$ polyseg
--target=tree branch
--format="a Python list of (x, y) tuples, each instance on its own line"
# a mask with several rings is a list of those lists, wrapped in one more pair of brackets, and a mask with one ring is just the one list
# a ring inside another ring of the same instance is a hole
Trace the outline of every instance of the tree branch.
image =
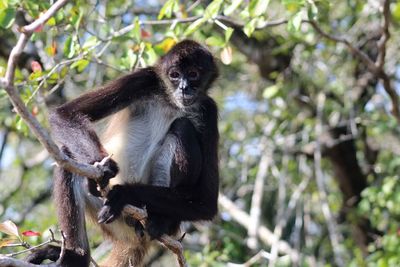
[[(279, 252), (290, 256), (293, 262), (300, 262), (301, 257), (300, 252), (292, 248), (287, 242), (280, 239), (271, 232), (267, 227), (260, 225), (258, 229), (258, 235), (261, 241), (265, 244), (270, 246), (276, 244)], [(248, 228), (250, 220), (250, 216), (245, 212), (239, 208), (227, 197), (221, 193), (219, 195), (219, 205), (231, 215), (233, 219), (244, 227)], [(316, 265), (316, 260), (314, 257), (308, 255), (304, 257), (311, 267)]]
[(14, 79), (17, 62), (29, 39), (35, 29), (42, 25), (56, 13), (61, 8), (69, 1), (67, 0), (58, 0), (55, 4), (48, 9), (45, 13), (36, 20), (30, 24), (25, 26), (21, 30), (21, 34), (16, 45), (11, 52), (8, 60), (6, 74), (4, 78), (0, 79), (0, 87), (3, 87), (6, 91), (15, 109), (15, 110), (28, 125), (41, 144), (46, 148), (56, 161), (58, 165), (72, 172), (91, 178), (98, 178), (102, 176), (103, 172), (101, 168), (96, 168), (90, 165), (77, 162), (71, 159), (61, 152), (58, 147), (51, 138), (49, 134), (40, 124), (37, 120), (28, 110), (18, 94), (14, 87)]
[[(158, 237), (158, 242), (165, 247), (174, 253), (176, 256), (180, 267), (185, 267), (187, 266), (185, 258), (183, 254), (183, 247), (181, 243), (181, 240), (176, 240), (169, 236), (164, 234), (164, 235), (159, 238)], [(131, 205), (126, 205), (123, 210), (124, 216), (129, 216), (139, 221), (144, 225), (147, 217), (147, 211), (143, 209), (141, 209)]]
[(379, 41), (378, 42), (378, 49), (379, 53), (376, 62), (376, 66), (380, 69), (382, 70), (384, 65), (386, 54), (386, 46), (387, 42), (390, 38), (389, 26), (390, 22), (391, 13), (390, 12), (390, 1), (388, 0), (384, 0), (383, 7), (383, 20), (382, 31), (382, 35)]

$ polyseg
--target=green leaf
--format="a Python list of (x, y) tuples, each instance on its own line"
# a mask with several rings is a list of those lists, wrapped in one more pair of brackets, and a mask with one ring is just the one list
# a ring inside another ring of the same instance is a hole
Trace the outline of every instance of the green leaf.
[(90, 63), (89, 60), (85, 59), (80, 59), (82, 60), (79, 60), (73, 63), (71, 66), (72, 70), (74, 68), (76, 68), (78, 72), (82, 72), (88, 65)]
[(251, 0), (248, 7), (249, 8), (249, 12), (251, 17), (257, 17), (262, 15), (265, 14), (266, 11), (269, 4), (269, 0)]
[(280, 87), (281, 86), (279, 86), (275, 84), (275, 85), (270, 86), (264, 89), (263, 96), (266, 99), (270, 99), (277, 95), (278, 91), (279, 93)]
[(72, 15), (71, 18), (71, 24), (74, 26), (75, 30), (78, 30), (84, 13), (82, 9), (75, 7), (71, 10)]
[(8, 7), (8, 1), (4, 0), (0, 0), (0, 10), (2, 10)]
[(206, 41), (205, 41), (208, 46), (220, 47), (224, 47), (225, 45), (225, 40), (218, 36), (212, 36), (208, 38), (207, 37)]
[(304, 7), (304, 0), (282, 0), (282, 4), (285, 6), (288, 11), (293, 13), (298, 11), (303, 5)]
[(224, 14), (224, 15), (228, 16), (234, 12), (240, 5), (243, 1), (244, 0), (232, 0), (232, 3), (225, 8), (223, 12)]
[(38, 72), (33, 72), (29, 75), (28, 79), (31, 81), (33, 81), (39, 79), (41, 77), (42, 77), (43, 74), (42, 71), (36, 71)]
[(143, 55), (143, 57), (145, 60), (147, 65), (154, 65), (158, 58), (157, 54), (153, 48), (151, 43), (146, 43), (146, 47), (145, 51)]
[(247, 23), (245, 25), (243, 29), (244, 33), (249, 37), (251, 36), (254, 31), (256, 27), (256, 25), (257, 19), (255, 18), (251, 20)]
[(225, 31), (225, 43), (229, 42), (230, 39), (234, 31), (234, 29), (230, 27), (228, 27)]
[(215, 0), (210, 4), (208, 5), (204, 12), (204, 18), (207, 20), (213, 18), (214, 18), (217, 16), (221, 6), (223, 2), (222, 0)]
[(158, 18), (160, 20), (165, 17), (170, 18), (171, 18), (172, 14), (174, 10), (174, 6), (178, 3), (177, 2), (176, 0), (168, 0), (161, 9), (159, 13)]
[(393, 17), (396, 21), (400, 22), (400, 1), (399, 1), (395, 4), (394, 5), (394, 6), (392, 10), (393, 11), (392, 14)]
[(56, 19), (53, 17), (51, 17), (46, 23), (46, 25), (51, 26), (55, 26), (56, 24)]
[(187, 27), (184, 33), (185, 36), (187, 36), (191, 34), (197, 30), (202, 24), (206, 22), (207, 21), (203, 18), (201, 18), (195, 21)]
[(314, 2), (310, 2), (312, 3), (308, 6), (307, 13), (308, 19), (313, 20), (317, 19), (318, 13), (319, 12), (318, 8), (315, 4)]
[(302, 11), (297, 13), (292, 17), (290, 18), (287, 25), (288, 31), (293, 32), (298, 32), (300, 29), (302, 21), (303, 13)]
[(87, 39), (86, 40), (82, 47), (83, 50), (86, 50), (95, 46), (99, 43), (99, 42), (96, 36), (92, 36)]
[(137, 16), (134, 21), (134, 27), (132, 31), (133, 38), (138, 42), (140, 42), (141, 38), (141, 30), (139, 20)]
[(11, 27), (15, 20), (16, 10), (13, 8), (7, 8), (0, 11), (0, 27), (6, 29), (10, 27)]
[(66, 57), (68, 58), (72, 58), (75, 54), (76, 49), (75, 48), (75, 43), (72, 36), (68, 36), (66, 40), (64, 46), (63, 52)]
[(121, 62), (121, 64), (125, 69), (130, 70), (134, 67), (138, 59), (136, 54), (130, 49), (129, 48), (126, 52), (126, 54), (122, 57)]

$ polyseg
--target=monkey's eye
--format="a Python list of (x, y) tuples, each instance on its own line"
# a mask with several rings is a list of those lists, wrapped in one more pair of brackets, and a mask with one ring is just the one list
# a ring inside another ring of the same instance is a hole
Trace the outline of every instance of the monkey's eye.
[(169, 73), (170, 78), (173, 79), (178, 79), (180, 77), (180, 73), (176, 71), (173, 71)]
[(191, 80), (195, 80), (199, 78), (199, 73), (196, 71), (189, 71), (188, 76), (189, 79)]

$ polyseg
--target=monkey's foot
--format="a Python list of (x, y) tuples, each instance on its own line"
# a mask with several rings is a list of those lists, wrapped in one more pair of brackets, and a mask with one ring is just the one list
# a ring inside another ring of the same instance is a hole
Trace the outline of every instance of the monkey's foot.
[(60, 255), (61, 249), (60, 247), (52, 245), (49, 245), (33, 250), (31, 254), (30, 254), (24, 259), (28, 262), (34, 264), (41, 264), (43, 261), (48, 260), (55, 262), (57, 261)]

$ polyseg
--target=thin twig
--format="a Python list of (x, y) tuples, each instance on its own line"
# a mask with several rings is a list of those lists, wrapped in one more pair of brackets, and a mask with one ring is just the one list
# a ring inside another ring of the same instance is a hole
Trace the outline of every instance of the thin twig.
[(390, 37), (389, 27), (391, 14), (390, 11), (390, 1), (388, 0), (384, 0), (383, 5), (383, 20), (382, 31), (382, 35), (379, 41), (378, 42), (378, 49), (379, 53), (376, 62), (376, 66), (380, 69), (382, 69), (384, 65), (386, 54), (386, 45)]
[(368, 55), (358, 48), (354, 46), (345, 38), (332, 35), (323, 31), (316, 21), (308, 20), (304, 20), (302, 21), (308, 23), (322, 36), (330, 40), (340, 43), (342, 43), (356, 56), (366, 65), (370, 72), (374, 73), (375, 75), (379, 75), (379, 70), (376, 66), (374, 61), (370, 59)]
[(61, 251), (58, 259), (56, 263), (60, 266), (64, 258), (66, 251), (66, 238), (63, 231), (60, 231), (61, 237)]
[(248, 260), (245, 263), (241, 264), (228, 263), (227, 266), (230, 267), (248, 267), (252, 266), (258, 262), (262, 259), (265, 259), (270, 260), (271, 256), (267, 251), (262, 250), (260, 251)]
[[(258, 170), (255, 181), (254, 186), (251, 203), (250, 214), (250, 221), (248, 229), (248, 234), (249, 238), (248, 239), (247, 244), (250, 249), (257, 249), (258, 245), (257, 234), (258, 228), (260, 224), (261, 211), (262, 201), (264, 191), (265, 177), (266, 179), (268, 169), (271, 162), (271, 156), (269, 152), (264, 147), (265, 154), (261, 158), (258, 168)], [(262, 142), (264, 145), (266, 142), (265, 137)]]
[[(277, 242), (278, 251), (283, 254), (289, 255), (295, 262), (299, 260), (301, 256), (300, 252), (292, 248), (287, 242), (280, 239), (271, 232), (266, 226), (260, 225), (258, 229), (258, 236), (261, 241), (265, 244), (270, 246), (276, 242)], [(231, 215), (233, 219), (244, 227), (248, 228), (250, 219), (249, 215), (238, 207), (226, 196), (220, 192), (218, 200), (220, 206)], [(307, 255), (304, 257), (311, 266), (315, 266), (316, 260), (314, 257)]]

